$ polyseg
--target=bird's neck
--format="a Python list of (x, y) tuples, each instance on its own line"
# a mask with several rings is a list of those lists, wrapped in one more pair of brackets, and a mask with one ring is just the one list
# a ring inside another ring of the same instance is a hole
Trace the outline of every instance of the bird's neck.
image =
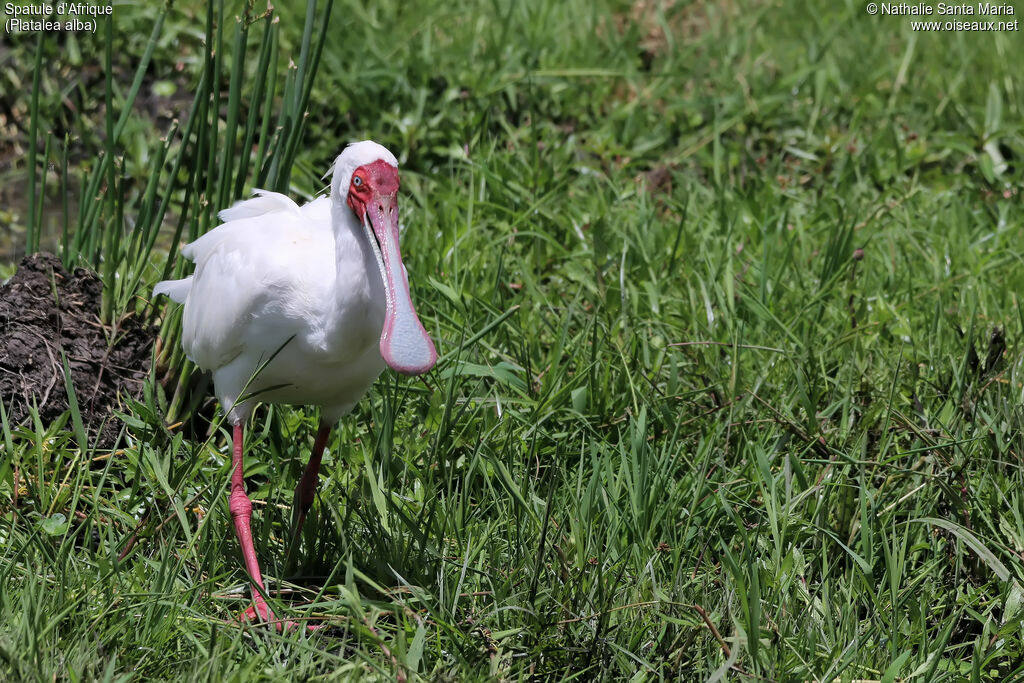
[(352, 297), (384, 301), (384, 288), (377, 260), (365, 229), (353, 212), (342, 200), (332, 199), (332, 226), (334, 234), (336, 274), (339, 292), (343, 292)]

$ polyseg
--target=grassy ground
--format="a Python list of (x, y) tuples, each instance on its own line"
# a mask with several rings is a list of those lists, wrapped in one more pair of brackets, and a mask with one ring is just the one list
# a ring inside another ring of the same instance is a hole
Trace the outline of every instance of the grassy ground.
[[(157, 397), (127, 410), (125, 446), (112, 455), (77, 448), (65, 427), (4, 425), (0, 570), (0, 661), (14, 680), (116, 680), (525, 679), (992, 680), (1024, 675), (1024, 527), (1021, 336), (1024, 331), (1021, 200), (1024, 93), (1018, 75), (1022, 33), (911, 33), (907, 17), (868, 16), (861, 3), (457, 2), (337, 1), (291, 183), (293, 194), (315, 193), (322, 172), (344, 141), (372, 136), (396, 151), (403, 165), (403, 247), (417, 306), (442, 355), (435, 372), (416, 382), (387, 374), (332, 438), (314, 514), (300, 549), (289, 554), (289, 503), (316, 428), (315, 411), (277, 407), (258, 412), (247, 441), (255, 536), (279, 611), (333, 624), (326, 634), (278, 633), (226, 623), (245, 606), (244, 571), (227, 508), (227, 433), (192, 441), (164, 429)], [(298, 46), (303, 9), (283, 3), (282, 40)], [(175, 9), (165, 30), (186, 34), (188, 23)], [(116, 559), (142, 520), (139, 539), (123, 561)]]

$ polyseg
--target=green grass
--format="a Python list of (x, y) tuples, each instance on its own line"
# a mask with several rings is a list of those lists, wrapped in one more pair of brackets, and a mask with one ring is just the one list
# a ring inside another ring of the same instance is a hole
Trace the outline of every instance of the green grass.
[[(325, 167), (345, 142), (370, 136), (393, 149), (402, 161), (404, 248), (417, 307), (442, 356), (435, 371), (418, 381), (387, 374), (331, 437), (318, 500), (299, 550), (288, 557), (290, 496), (316, 433), (316, 411), (275, 406), (260, 410), (248, 432), (247, 474), (259, 554), (279, 611), (336, 627), (317, 636), (240, 627), (228, 621), (246, 606), (244, 569), (227, 510), (228, 435), (221, 425), (203, 442), (164, 428), (168, 397), (154, 381), (143, 401), (126, 406), (124, 443), (113, 455), (79, 447), (77, 414), (55, 425), (1, 423), (0, 664), (13, 680), (142, 680), (531, 679), (993, 680), (1024, 676), (1024, 517), (1021, 342), (1024, 331), (1021, 200), (1024, 95), (1019, 78), (1020, 33), (911, 33), (906, 17), (869, 17), (860, 3), (635, 4), (608, 2), (367, 3), (336, 0), (291, 174), (282, 178), (298, 196), (318, 192)], [(262, 43), (254, 33), (239, 73), (229, 25), (221, 58), (223, 110), (237, 116), (230, 172), (211, 153), (170, 173), (176, 150), (160, 163), (170, 178), (166, 231), (181, 217), (198, 231), (213, 224), (198, 191), (216, 186), (224, 203), (258, 185), (255, 165), (242, 144), (255, 102), (246, 100)], [(192, 88), (203, 73), (200, 20), (175, 7), (156, 43), (153, 70), (167, 74), (179, 34)], [(136, 212), (150, 171), (129, 142), (149, 130), (143, 117), (127, 119), (117, 173)], [(277, 79), (301, 51), (305, 6), (282, 2)], [(158, 242), (145, 264), (123, 261), (106, 273), (142, 273), (142, 297), (165, 265)], [(113, 26), (132, 25), (149, 10), (119, 6)], [(114, 100), (128, 94), (131, 73), (108, 92)], [(60, 101), (42, 99), (51, 126)], [(102, 40), (82, 60), (102, 63)], [(271, 106), (288, 108), (280, 80)], [(120, 307), (143, 306), (122, 289)], [(246, 160), (248, 179), (231, 176)]]

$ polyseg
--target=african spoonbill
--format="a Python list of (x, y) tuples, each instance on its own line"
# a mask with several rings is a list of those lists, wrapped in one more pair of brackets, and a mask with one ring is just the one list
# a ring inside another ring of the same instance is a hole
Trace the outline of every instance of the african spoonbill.
[(220, 212), (223, 223), (183, 248), (182, 254), (196, 264), (193, 276), (159, 283), (153, 291), (184, 305), (181, 345), (198, 367), (212, 371), (216, 395), (233, 427), (233, 458), (229, 506), (248, 572), (254, 585), (252, 606), (242, 614), (242, 619), (258, 619), (282, 626), (264, 600), (264, 587), (250, 528), (252, 506), (243, 481), (243, 426), (257, 402), (319, 405), (322, 417), (309, 462), (297, 487), (298, 533), (315, 496), (321, 457), (332, 425), (353, 408), (387, 366), (406, 375), (429, 372), (437, 360), (436, 349), (414, 310), (399, 247), (397, 159), (384, 147), (368, 140), (348, 145), (333, 165), (330, 196), (318, 198), (300, 207), (285, 195), (257, 190), (257, 196)]

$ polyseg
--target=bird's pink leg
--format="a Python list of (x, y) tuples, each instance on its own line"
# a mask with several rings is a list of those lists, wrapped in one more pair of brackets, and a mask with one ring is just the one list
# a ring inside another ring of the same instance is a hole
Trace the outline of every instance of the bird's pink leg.
[(243, 456), (243, 428), (241, 424), (235, 424), (233, 431), (233, 470), (231, 480), (231, 491), (229, 499), (229, 507), (242, 551), (247, 570), (253, 583), (253, 605), (240, 615), (241, 620), (261, 620), (273, 624), (279, 631), (284, 626), (296, 626), (294, 622), (284, 623), (278, 620), (267, 604), (263, 595), (265, 591), (261, 573), (252, 538), (251, 527), (252, 504), (245, 490)]
[(294, 537), (295, 541), (300, 537), (306, 516), (315, 498), (318, 485), (318, 475), (321, 464), (322, 455), (332, 426), (321, 420), (315, 439), (310, 459), (296, 488), (294, 499), (297, 507), (296, 514), (296, 523)]

